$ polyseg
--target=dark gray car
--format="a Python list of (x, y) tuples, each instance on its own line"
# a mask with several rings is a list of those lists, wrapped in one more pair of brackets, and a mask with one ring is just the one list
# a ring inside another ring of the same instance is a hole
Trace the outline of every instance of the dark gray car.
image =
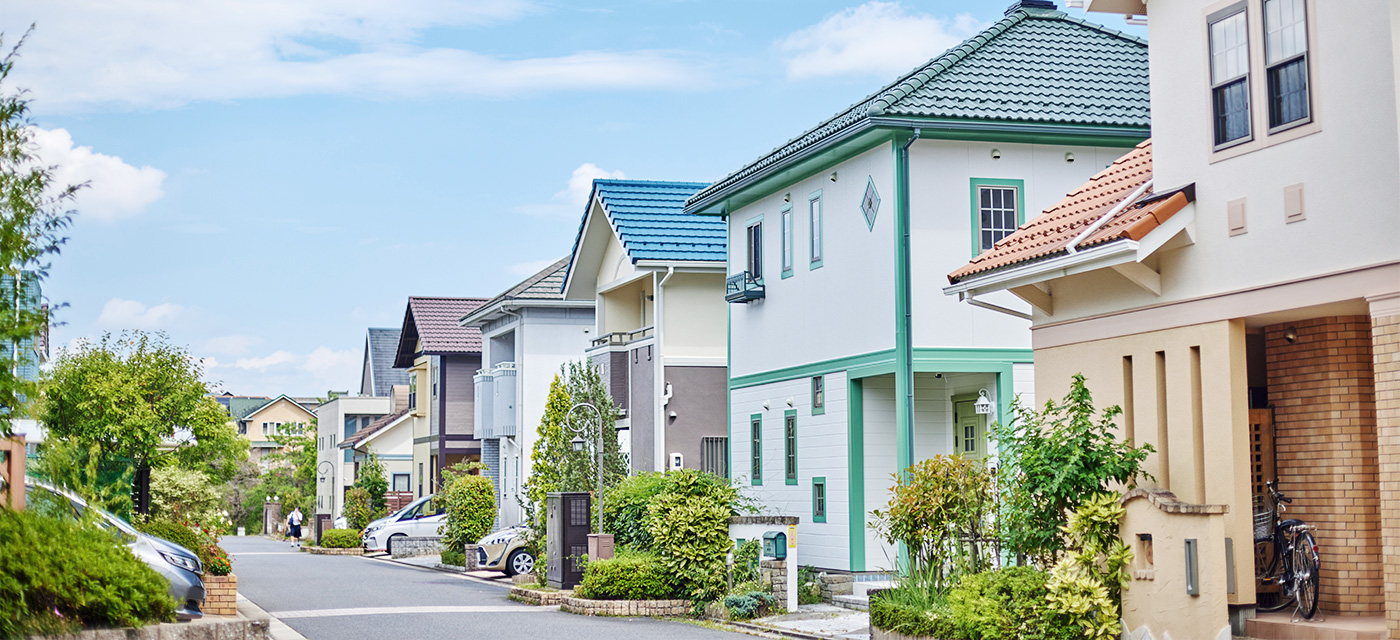
[[(175, 543), (140, 532), (120, 518), (100, 508), (88, 505), (82, 498), (32, 478), (26, 478), (27, 502), (35, 503), (36, 491), (58, 499), (58, 506), (71, 509), (71, 515), (80, 516), (90, 510), (96, 515), (96, 523), (129, 547), (134, 555), (168, 580), (170, 584), (170, 593), (176, 601), (176, 615), (179, 620), (188, 620), (202, 617), (201, 604), (205, 597), (205, 589), (202, 581), (203, 567), (195, 553)], [(41, 500), (35, 506), (44, 504)]]

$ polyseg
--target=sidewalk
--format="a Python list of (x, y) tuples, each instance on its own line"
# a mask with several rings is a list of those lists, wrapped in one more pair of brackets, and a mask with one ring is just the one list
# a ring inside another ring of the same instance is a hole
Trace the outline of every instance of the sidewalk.
[(267, 619), (269, 623), (268, 637), (272, 640), (307, 640), (304, 636), (287, 625), (279, 619), (266, 612), (255, 603), (248, 599), (240, 593), (237, 597), (237, 609), (240, 617), (251, 619)]
[(812, 637), (835, 638), (846, 640), (869, 640), (869, 614), (865, 611), (857, 611), (826, 604), (800, 605), (797, 611), (775, 616), (751, 620), (748, 624), (782, 632), (792, 632)]

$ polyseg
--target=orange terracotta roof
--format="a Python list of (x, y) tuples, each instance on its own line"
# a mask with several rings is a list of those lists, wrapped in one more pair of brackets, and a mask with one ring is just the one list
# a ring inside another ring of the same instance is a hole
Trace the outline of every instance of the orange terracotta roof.
[[(1152, 177), (1152, 148), (1150, 139), (1141, 143), (1066, 197), (1031, 220), (959, 269), (949, 274), (950, 282), (955, 283), (967, 277), (1067, 253), (1069, 243)], [(1150, 189), (1135, 203), (1126, 207), (1076, 246), (1078, 250), (1123, 239), (1139, 240), (1183, 208), (1193, 199), (1193, 188), (1188, 188), (1156, 194)]]

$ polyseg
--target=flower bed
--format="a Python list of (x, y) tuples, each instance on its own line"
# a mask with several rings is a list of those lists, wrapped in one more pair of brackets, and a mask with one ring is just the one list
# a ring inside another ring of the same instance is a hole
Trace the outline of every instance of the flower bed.
[(332, 548), (308, 546), (303, 546), (301, 551), (316, 555), (332, 555), (361, 556), (365, 551), (361, 548)]
[(203, 579), (206, 594), (202, 607), (203, 612), (208, 615), (231, 616), (237, 615), (237, 577), (233, 575), (206, 575)]
[(595, 616), (662, 617), (671, 617), (687, 615), (691, 612), (691, 603), (686, 600), (593, 600), (568, 596), (563, 596), (559, 610), (580, 615)]
[(525, 586), (517, 585), (512, 587), (508, 595), (509, 599), (526, 604), (538, 606), (551, 606), (561, 604), (564, 596), (570, 596), (572, 592), (549, 589), (531, 588)]

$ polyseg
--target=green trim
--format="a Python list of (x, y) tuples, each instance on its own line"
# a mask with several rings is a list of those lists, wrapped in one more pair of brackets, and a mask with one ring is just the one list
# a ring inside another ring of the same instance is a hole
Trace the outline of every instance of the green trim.
[[(730, 378), (730, 390), (844, 371), (850, 378), (863, 378), (894, 373), (895, 358), (893, 349), (825, 360)], [(913, 352), (914, 371), (919, 372), (1000, 372), (1006, 363), (1033, 363), (1033, 351), (1029, 349), (965, 347), (914, 347)]]
[[(825, 374), (813, 376), (810, 379), (811, 392), (810, 411), (811, 415), (825, 415), (825, 401), (827, 392), (825, 380)], [(822, 405), (818, 407), (816, 398), (817, 392), (816, 386), (819, 379), (821, 381), (822, 393)]]
[[(784, 412), (784, 421), (783, 426), (785, 483), (789, 485), (798, 485), (798, 468), (797, 413), (795, 409), (789, 409)], [(790, 440), (787, 428), (787, 421), (791, 417), (793, 425)], [(789, 445), (792, 449), (791, 468), (788, 468), (788, 460), (787, 452)]]
[(879, 128), (911, 129), (919, 126), (923, 139), (1034, 144), (1049, 144), (1071, 146), (1093, 146), (1130, 148), (1151, 136), (1151, 127), (1135, 126), (1061, 124), (1038, 124), (1011, 122), (963, 121), (952, 119), (908, 117), (871, 117), (871, 122)]
[[(726, 463), (727, 475), (732, 484), (734, 473), (732, 450), (734, 443), (732, 429), (733, 405), (732, 392), (726, 393), (726, 428), (727, 432)], [(732, 353), (732, 342), (728, 337), (733, 335), (732, 330), (732, 312), (734, 304), (725, 304), (726, 312), (726, 376), (731, 376), (729, 364), (733, 362)], [(728, 241), (728, 235), (725, 242), (726, 263), (726, 276), (729, 272), (728, 268), (732, 261), (732, 255), (729, 248), (733, 243)], [(726, 218), (726, 234), (731, 233), (730, 225)]]
[[(763, 469), (762, 456), (763, 435), (762, 414), (756, 413), (750, 415), (749, 425), (750, 443), (750, 463), (751, 485), (756, 486), (762, 486), (762, 473)], [(757, 438), (752, 437), (755, 433), (754, 426), (755, 420), (757, 424)]]
[[(827, 513), (829, 506), (829, 495), (826, 488), (826, 477), (813, 477), (812, 482), (812, 516), (813, 522), (823, 523), (827, 522)], [(822, 486), (822, 509), (818, 510), (817, 491), (818, 486)]]
[(414, 457), (410, 454), (378, 454), (378, 458), (382, 460), (412, 460)]
[[(780, 210), (780, 257), (781, 279), (791, 278), (793, 274), (793, 267), (795, 263), (795, 249), (793, 245), (795, 238), (795, 217), (792, 205), (788, 204)], [(792, 258), (792, 264), (784, 263), (790, 254)], [(791, 224), (784, 224), (784, 215)]]
[(859, 379), (848, 379), (847, 389), (848, 425), (847, 439), (848, 453), (848, 538), (850, 571), (865, 571), (864, 447), (863, 442), (863, 381)]
[(893, 145), (895, 186), (893, 213), (894, 221), (895, 323), (895, 395), (896, 471), (902, 475), (913, 463), (913, 408), (912, 404), (913, 364), (911, 287), (909, 157), (906, 145), (911, 145), (914, 135), (897, 135)]
[(736, 377), (730, 378), (730, 389), (736, 389), (774, 382), (783, 381), (840, 371), (845, 371), (871, 365), (893, 361), (893, 354), (890, 349), (871, 353), (842, 357)]
[(978, 178), (974, 177), (969, 179), (970, 185), (971, 241), (972, 251), (971, 256), (975, 257), (981, 253), (980, 244), (980, 207), (979, 188), (984, 186), (995, 187), (1015, 187), (1017, 191), (1016, 202), (1018, 227), (1025, 222), (1024, 200), (1025, 196), (1024, 179)]
[[(824, 262), (824, 224), (825, 212), (821, 189), (817, 189), (808, 196), (809, 239), (809, 252), (811, 252), (809, 264), (809, 271), (822, 267)], [(814, 200), (819, 203), (819, 211), (817, 223), (814, 227), (811, 222), (811, 204)], [(817, 251), (812, 253), (812, 244), (816, 245)], [(812, 240), (815, 233), (815, 243)]]

